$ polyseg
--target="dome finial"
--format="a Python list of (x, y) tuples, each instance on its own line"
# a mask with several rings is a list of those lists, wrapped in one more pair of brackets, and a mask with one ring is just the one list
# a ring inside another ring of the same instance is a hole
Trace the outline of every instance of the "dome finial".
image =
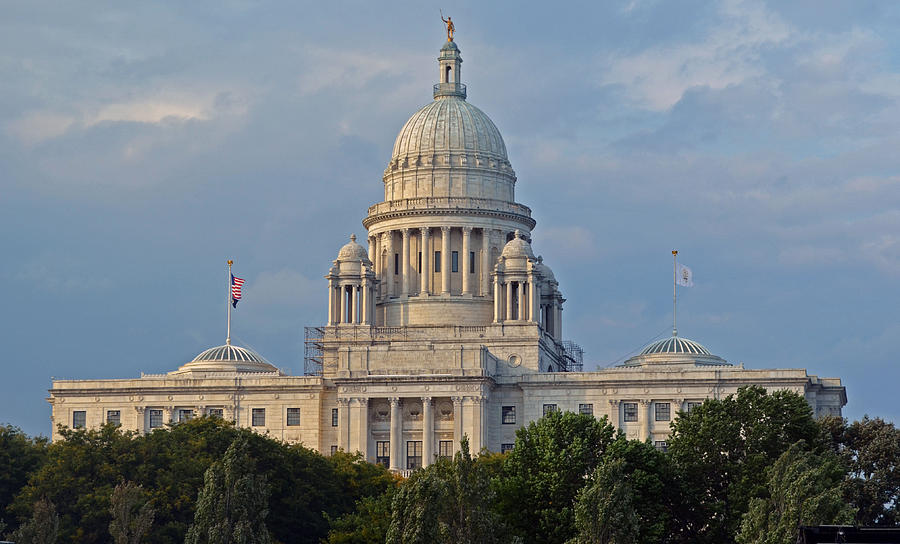
[[(460, 75), (462, 60), (459, 49), (452, 39), (448, 39), (440, 50), (440, 54), (438, 58), (439, 64), (439, 82), (434, 86), (433, 95), (435, 99), (451, 97), (466, 99), (466, 86), (462, 84)], [(448, 38), (453, 37), (448, 34)]]
[(355, 233), (352, 233), (350, 236), (350, 240), (353, 242), (355, 242), (357, 238), (356, 237)]

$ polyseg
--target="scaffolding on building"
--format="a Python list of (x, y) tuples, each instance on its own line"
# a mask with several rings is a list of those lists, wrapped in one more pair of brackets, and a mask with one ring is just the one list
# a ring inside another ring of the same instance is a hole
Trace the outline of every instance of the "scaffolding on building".
[(309, 376), (322, 376), (324, 351), (323, 347), (324, 327), (304, 327), (305, 338), (304, 355), (304, 375)]
[(562, 343), (565, 354), (565, 362), (566, 366), (565, 371), (570, 372), (579, 372), (583, 371), (583, 357), (584, 351), (579, 345), (570, 340), (564, 340)]

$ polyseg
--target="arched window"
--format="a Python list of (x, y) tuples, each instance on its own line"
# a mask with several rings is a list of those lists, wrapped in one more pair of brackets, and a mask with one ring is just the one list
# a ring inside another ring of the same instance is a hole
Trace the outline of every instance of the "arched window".
[(451, 80), (451, 73), (452, 67), (448, 65), (445, 68), (445, 82), (450, 84)]

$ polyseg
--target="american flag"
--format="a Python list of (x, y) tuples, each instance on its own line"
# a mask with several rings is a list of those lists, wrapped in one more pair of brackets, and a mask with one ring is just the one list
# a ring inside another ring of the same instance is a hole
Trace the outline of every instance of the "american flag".
[(242, 286), (246, 280), (236, 277), (232, 273), (231, 278), (231, 291), (232, 305), (236, 308), (237, 303), (241, 298), (242, 290)]

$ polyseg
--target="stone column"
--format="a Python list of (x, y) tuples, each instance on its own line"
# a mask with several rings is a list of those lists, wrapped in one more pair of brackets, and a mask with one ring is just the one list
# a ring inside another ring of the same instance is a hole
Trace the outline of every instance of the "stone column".
[(432, 397), (422, 397), (423, 413), (423, 420), (422, 424), (423, 432), (423, 467), (429, 466), (434, 461), (434, 429), (433, 406)]
[(349, 399), (340, 398), (337, 400), (338, 404), (339, 415), (338, 440), (338, 448), (346, 452), (351, 452), (350, 448)]
[(488, 230), (486, 229), (482, 229), (481, 270), (481, 296), (488, 296), (490, 287), (489, 284), (491, 271), (489, 239)]
[(393, 294), (394, 262), (394, 255), (392, 235), (392, 230), (387, 232), (383, 233), (383, 245), (386, 252), (385, 274), (386, 288), (385, 286), (384, 294), (385, 298), (390, 298)]
[(473, 421), (472, 424), (472, 436), (470, 437), (471, 451), (473, 456), (477, 455), (485, 445), (483, 441), (484, 435), (484, 421), (483, 412), (485, 399), (482, 397), (470, 397), (472, 406)]
[(684, 403), (684, 399), (672, 399), (672, 405), (670, 411), (670, 421), (674, 420), (677, 415), (682, 409)]
[(174, 406), (167, 406), (163, 408), (163, 423), (174, 423)]
[(523, 322), (526, 318), (525, 310), (526, 312), (525, 283), (521, 280), (518, 284), (518, 319)]
[(344, 287), (343, 285), (338, 285), (336, 289), (337, 298), (336, 313), (336, 324), (340, 324), (344, 322), (344, 314), (346, 310), (345, 302)]
[(401, 449), (400, 444), (402, 440), (402, 420), (400, 399), (396, 397), (389, 398), (390, 406), (390, 464), (389, 468), (392, 470), (397, 470), (401, 469), (400, 458)]
[(495, 276), (494, 281), (494, 322), (497, 323), (501, 321), (500, 287), (499, 278)]
[(364, 277), (362, 282), (361, 293), (361, 308), (360, 310), (362, 319), (361, 321), (364, 326), (370, 324), (371, 314), (369, 307), (370, 297), (370, 288), (368, 278)]
[(333, 280), (329, 278), (328, 281), (329, 294), (328, 297), (328, 318), (327, 322), (329, 326), (334, 324), (334, 284)]
[(420, 295), (425, 296), (430, 293), (430, 282), (431, 278), (430, 269), (431, 256), (430, 245), (430, 227), (421, 227), (421, 251), (422, 255), (421, 268), (421, 276), (420, 280), (421, 284), (420, 291)]
[(463, 255), (462, 264), (462, 294), (471, 294), (470, 277), (470, 243), (472, 228), (470, 227), (464, 227), (462, 230), (462, 251)]
[(370, 234), (367, 238), (368, 248), (368, 252), (369, 260), (374, 264), (376, 260), (375, 236)]
[(538, 324), (540, 318), (539, 315), (539, 287), (535, 283), (535, 277), (532, 277), (529, 282), (529, 320)]
[(641, 420), (640, 431), (640, 440), (645, 441), (650, 437), (650, 421), (652, 404), (650, 400), (640, 400), (639, 403), (640, 407), (639, 418)]
[(351, 424), (350, 429), (349, 452), (360, 452), (363, 456), (364, 460), (368, 460), (368, 399), (364, 398), (351, 398), (350, 403)]
[(450, 293), (451, 278), (450, 265), (450, 227), (448, 226), (441, 227), (442, 235), (441, 276), (442, 284), (441, 295), (449, 295)]
[(355, 324), (359, 322), (358, 308), (357, 291), (357, 286), (351, 285), (348, 290), (348, 301), (350, 309), (349, 313), (350, 317), (350, 323)]
[(459, 451), (460, 442), (463, 434), (462, 428), (463, 420), (462, 413), (463, 415), (463, 397), (452, 397), (451, 399), (453, 403), (454, 417), (454, 441), (453, 452)]
[(555, 337), (561, 340), (562, 338), (562, 309), (561, 304), (558, 300), (555, 305), (554, 325), (555, 333)]
[(410, 229), (405, 227), (402, 231), (402, 242), (400, 270), (401, 276), (401, 295), (408, 296), (409, 292), (409, 274), (410, 265), (409, 261), (410, 245)]
[(376, 296), (382, 296), (383, 292), (383, 284), (385, 284), (383, 272), (382, 244), (381, 243), (382, 236), (378, 235), (374, 235), (373, 237), (375, 241), (375, 258), (373, 262), (376, 278), (380, 278), (382, 280), (377, 289)]
[(512, 281), (507, 280), (506, 285), (506, 314), (505, 319), (510, 320), (514, 319), (513, 312), (513, 300)]
[(613, 427), (615, 429), (620, 429), (619, 402), (618, 400), (608, 399), (609, 407), (609, 422)]

